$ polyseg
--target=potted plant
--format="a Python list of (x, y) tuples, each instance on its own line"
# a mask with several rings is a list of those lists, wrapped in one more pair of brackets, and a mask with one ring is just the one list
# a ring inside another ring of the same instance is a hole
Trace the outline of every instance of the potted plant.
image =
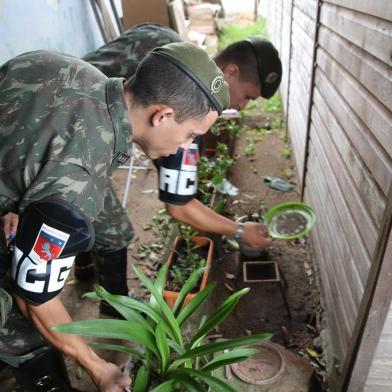
[(169, 256), (167, 263), (168, 269), (167, 279), (165, 283), (165, 288), (163, 295), (170, 307), (173, 307), (180, 292), (185, 283), (194, 271), (204, 267), (204, 272), (200, 280), (186, 297), (184, 301), (184, 306), (200, 291), (204, 289), (207, 283), (213, 256), (214, 245), (211, 239), (201, 236), (196, 235), (197, 233), (188, 225), (178, 224), (180, 235), (176, 237), (173, 245), (173, 249)]
[[(202, 317), (195, 333), (189, 337), (183, 335), (185, 322), (195, 313), (211, 294), (215, 285), (210, 283), (192, 299), (188, 305), (182, 307), (184, 299), (194, 286), (204, 269), (195, 270), (184, 286), (173, 308), (169, 308), (163, 297), (163, 288), (168, 266), (164, 265), (159, 272), (153, 284), (137, 267), (132, 268), (141, 282), (152, 294), (148, 304), (126, 296), (112, 295), (97, 285), (96, 292), (88, 295), (106, 301), (124, 316), (125, 320), (110, 319), (88, 320), (59, 325), (52, 328), (57, 332), (124, 340), (139, 344), (140, 349), (132, 349), (123, 345), (97, 344), (91, 343), (93, 347), (120, 351), (130, 353), (135, 362), (132, 375), (133, 380), (132, 391), (137, 392), (207, 391), (211, 388), (216, 391), (235, 392), (233, 388), (212, 374), (213, 370), (226, 365), (244, 360), (256, 353), (256, 349), (241, 347), (270, 339), (271, 334), (261, 334), (236, 338), (218, 342), (204, 343), (204, 338), (233, 311), (241, 297), (248, 292), (249, 288), (243, 289), (231, 295), (212, 315)], [(213, 358), (209, 357), (216, 353), (220, 353)]]

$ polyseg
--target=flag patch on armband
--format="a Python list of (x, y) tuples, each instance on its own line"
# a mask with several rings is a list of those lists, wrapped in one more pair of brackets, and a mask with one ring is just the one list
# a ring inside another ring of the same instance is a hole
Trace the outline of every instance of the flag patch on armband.
[(192, 144), (188, 149), (183, 152), (182, 162), (181, 166), (181, 170), (194, 171), (196, 171), (199, 158), (199, 153), (197, 144)]
[(42, 224), (40, 231), (35, 241), (32, 252), (33, 254), (35, 253), (41, 260), (49, 261), (58, 258), (63, 250), (69, 238), (69, 234), (66, 233), (51, 227), (45, 224)]

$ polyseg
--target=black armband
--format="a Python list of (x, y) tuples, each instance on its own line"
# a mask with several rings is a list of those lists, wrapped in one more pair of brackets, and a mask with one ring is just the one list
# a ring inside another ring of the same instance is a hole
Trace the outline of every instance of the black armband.
[(76, 254), (90, 250), (94, 241), (94, 230), (88, 217), (77, 207), (57, 197), (49, 197), (39, 201), (31, 203), (20, 216), (17, 234), (15, 239), (11, 273), (12, 281), (16, 292), (30, 303), (38, 305), (48, 301), (57, 295), (62, 289), (73, 263)]
[(179, 149), (177, 153), (168, 157), (161, 158), (156, 162), (159, 172), (159, 199), (163, 202), (168, 204), (183, 205), (192, 200), (197, 195), (197, 165), (199, 158), (198, 145), (194, 143), (187, 150)]

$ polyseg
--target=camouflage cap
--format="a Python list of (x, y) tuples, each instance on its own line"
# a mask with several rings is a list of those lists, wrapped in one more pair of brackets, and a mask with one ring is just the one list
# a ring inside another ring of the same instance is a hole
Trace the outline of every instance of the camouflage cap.
[(282, 76), (282, 66), (278, 52), (272, 43), (261, 36), (252, 36), (244, 40), (250, 44), (254, 51), (258, 67), (261, 86), (261, 96), (265, 98), (269, 98), (273, 96), (280, 84)]
[(212, 105), (219, 114), (230, 105), (229, 87), (224, 80), (222, 72), (215, 63), (204, 50), (190, 43), (182, 42), (175, 42), (153, 49), (152, 54), (161, 56), (180, 69), (196, 83), (204, 93)]

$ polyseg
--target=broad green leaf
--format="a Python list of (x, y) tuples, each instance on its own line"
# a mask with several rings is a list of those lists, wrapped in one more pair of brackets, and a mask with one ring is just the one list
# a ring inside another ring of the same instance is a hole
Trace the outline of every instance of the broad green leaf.
[(99, 300), (100, 298), (97, 294), (96, 292), (87, 292), (82, 295), (82, 298), (87, 298), (92, 299)]
[(270, 339), (272, 336), (272, 334), (265, 333), (267, 334), (260, 334), (232, 339), (227, 340), (219, 342), (211, 343), (192, 349), (179, 356), (170, 367), (170, 369), (174, 369), (181, 365), (185, 360), (199, 356), (208, 354), (212, 354), (218, 351), (222, 351), (228, 349), (244, 346), (260, 342)]
[(221, 175), (215, 175), (211, 180), (212, 184), (216, 186), (217, 186), (222, 183), (222, 182), (224, 179), (225, 178)]
[(199, 384), (196, 380), (189, 376), (185, 375), (176, 375), (176, 377), (182, 385), (186, 388), (188, 392), (205, 392), (205, 388)]
[(92, 342), (88, 345), (94, 348), (100, 349), (117, 351), (122, 352), (128, 353), (132, 355), (141, 360), (144, 360), (145, 356), (146, 355), (134, 349), (124, 346), (112, 344), (109, 344)]
[(208, 283), (205, 288), (205, 289), (196, 294), (196, 295), (180, 312), (177, 318), (177, 320), (180, 327), (183, 323), (201, 306), (214, 289), (216, 285), (215, 283)]
[[(155, 280), (154, 285), (157, 291), (162, 295), (163, 295), (164, 285), (166, 280), (168, 268), (167, 264), (164, 264), (160, 269)], [(160, 309), (155, 298), (151, 294), (149, 304), (156, 309)]]
[(143, 366), (141, 366), (138, 371), (135, 379), (135, 383), (131, 390), (134, 392), (144, 392), (147, 390), (149, 378), (149, 370), (147, 369)]
[(181, 290), (173, 307), (173, 312), (176, 317), (177, 317), (182, 307), (184, 301), (186, 297), (196, 285), (199, 281), (205, 270), (205, 267), (202, 267), (192, 272), (192, 273), (188, 280), (186, 281)]
[(176, 352), (181, 355), (185, 352), (185, 349), (179, 345), (174, 341), (173, 340), (169, 340), (168, 343), (170, 348), (171, 348)]
[(196, 334), (192, 339), (190, 343), (190, 347), (202, 337), (203, 337), (212, 330), (228, 316), (233, 310), (239, 301), (240, 297), (248, 293), (250, 289), (249, 288), (245, 288), (231, 295), (206, 321)]
[(155, 342), (155, 336), (147, 330), (143, 329), (139, 324), (134, 322), (121, 320), (98, 319), (96, 320), (86, 320), (63, 324), (52, 327), (52, 330), (56, 332), (74, 334), (85, 336), (93, 336), (107, 338), (122, 339), (134, 342), (144, 346), (153, 352), (158, 356), (158, 351)]
[(162, 322), (165, 330), (168, 335), (173, 339), (175, 339), (175, 335), (169, 323), (159, 312), (149, 305), (137, 300), (127, 296), (115, 296), (117, 302), (125, 306), (129, 307), (145, 314), (152, 319), (156, 323)]
[(151, 390), (151, 392), (173, 392), (175, 385), (177, 381), (173, 379), (172, 379), (163, 383)]
[(181, 345), (183, 345), (183, 342), (179, 326), (171, 310), (164, 300), (162, 294), (158, 292), (152, 283), (137, 267), (133, 266), (133, 270), (135, 274), (139, 279), (144, 286), (148, 289), (158, 302), (160, 309), (165, 317), (169, 323), (174, 333), (174, 340)]
[(162, 366), (162, 372), (163, 374), (166, 370), (168, 366), (170, 357), (170, 350), (168, 344), (167, 337), (164, 331), (161, 323), (160, 322), (157, 326), (155, 333), (156, 342), (160, 355)]
[(96, 292), (99, 297), (103, 299), (107, 302), (113, 307), (127, 320), (136, 322), (140, 324), (147, 329), (152, 333), (154, 333), (153, 329), (139, 312), (137, 312), (128, 306), (123, 304), (120, 299), (123, 297), (127, 298), (127, 296), (113, 295), (108, 292), (101, 286), (96, 285)]
[(259, 352), (257, 349), (249, 348), (247, 349), (239, 349), (230, 351), (222, 354), (218, 356), (209, 362), (204, 366), (203, 366), (201, 370), (210, 372), (211, 371), (229, 364), (234, 363), (240, 362), (246, 359), (250, 356), (255, 354)]
[(212, 387), (214, 391), (219, 392), (237, 392), (236, 390), (221, 380), (211, 375), (206, 372), (194, 370), (195, 369), (191, 369), (181, 368), (183, 369), (178, 369), (171, 372), (171, 376), (183, 375), (187, 375), (191, 377), (200, 379), (201, 380)]

